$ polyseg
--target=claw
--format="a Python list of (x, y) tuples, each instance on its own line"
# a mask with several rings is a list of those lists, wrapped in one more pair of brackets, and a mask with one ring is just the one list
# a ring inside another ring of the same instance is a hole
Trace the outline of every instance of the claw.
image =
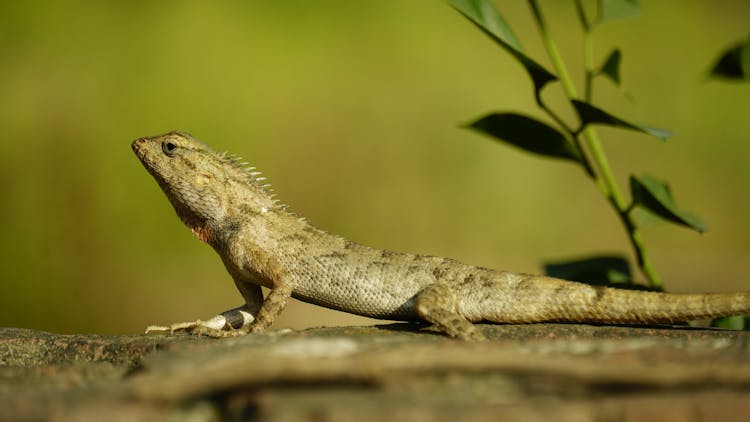
[(194, 321), (173, 323), (168, 326), (156, 325), (148, 326), (145, 331), (146, 334), (157, 332), (173, 334), (176, 332), (186, 332), (195, 335), (206, 335), (212, 337), (224, 337), (240, 335), (243, 334), (232, 334), (235, 330), (228, 330), (224, 317), (216, 318), (206, 321), (198, 320)]
[(152, 325), (148, 326), (145, 331), (145, 334), (148, 334), (152, 332), (169, 332), (169, 334), (173, 334), (179, 331), (192, 332), (196, 328), (201, 326), (205, 323), (200, 320), (195, 321), (174, 323), (169, 325), (170, 326)]
[(154, 332), (161, 331), (159, 332), (169, 331), (170, 327), (165, 326), (151, 325), (147, 326), (145, 330), (145, 334), (150, 334), (148, 333)]
[(203, 326), (204, 322), (200, 320), (195, 320), (197, 321), (175, 323), (170, 325), (170, 332), (172, 335), (176, 331), (189, 331), (191, 332), (197, 328)]

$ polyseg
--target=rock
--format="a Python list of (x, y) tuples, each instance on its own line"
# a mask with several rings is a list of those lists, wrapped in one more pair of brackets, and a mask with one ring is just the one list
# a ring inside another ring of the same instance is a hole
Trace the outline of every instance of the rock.
[(649, 326), (602, 326), (571, 324), (484, 325), (480, 328), (491, 341), (474, 344), (453, 340), (408, 323), (379, 326), (318, 328), (300, 331), (283, 330), (220, 340), (183, 335), (141, 335), (127, 336), (61, 335), (21, 329), (0, 329), (0, 420), (164, 420), (274, 419), (371, 420), (395, 419), (464, 420), (468, 419), (507, 420), (736, 420), (750, 415), (750, 333), (685, 327)]

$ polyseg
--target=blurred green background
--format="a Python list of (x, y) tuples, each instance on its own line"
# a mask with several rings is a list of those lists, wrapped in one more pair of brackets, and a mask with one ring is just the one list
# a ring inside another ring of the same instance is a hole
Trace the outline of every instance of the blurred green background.
[[(514, 110), (542, 117), (534, 107), (530, 83), (522, 68), (444, 2), (423, 0), (246, 2), (238, 1), (6, 2), (0, 3), (0, 176), (3, 194), (0, 203), (0, 325), (68, 332), (117, 333), (140, 332), (145, 325), (209, 317), (241, 301), (215, 252), (192, 237), (128, 146), (132, 139), (176, 129), (186, 130), (220, 150), (236, 151), (265, 173), (285, 202), (317, 226), (372, 246), (453, 257), (474, 264), (526, 272), (540, 272), (542, 260), (571, 258), (598, 252), (628, 252), (630, 247), (617, 219), (579, 168), (566, 163), (539, 159), (457, 127), (491, 110)], [(623, 78), (636, 103), (628, 102), (607, 80), (597, 82), (594, 102), (625, 118), (673, 130), (677, 136), (667, 144), (633, 132), (602, 128), (600, 133), (623, 187), (630, 171), (670, 180), (679, 205), (700, 215), (711, 227), (705, 236), (669, 225), (650, 227), (644, 234), (651, 256), (671, 291), (750, 289), (750, 141), (750, 87), (708, 80), (704, 77), (721, 50), (747, 36), (750, 2), (645, 1), (638, 17), (603, 25), (594, 35), (598, 62), (616, 45), (624, 49)], [(580, 84), (582, 49), (572, 1), (548, 1), (541, 4), (568, 64)], [(498, 5), (529, 53), (550, 68), (525, 2), (511, 0)], [(276, 325), (296, 328), (367, 320), (294, 302)], [(561, 96), (558, 85), (545, 91), (552, 101)]]

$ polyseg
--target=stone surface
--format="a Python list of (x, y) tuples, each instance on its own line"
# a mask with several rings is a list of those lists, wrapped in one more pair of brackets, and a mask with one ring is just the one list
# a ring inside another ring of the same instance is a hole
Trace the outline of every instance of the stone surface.
[(567, 324), (485, 325), (480, 328), (492, 340), (482, 343), (468, 343), (452, 340), (407, 323), (380, 326), (320, 328), (301, 331), (286, 330), (219, 340), (181, 335), (118, 336), (60, 335), (21, 329), (0, 329), (0, 420), (161, 420), (171, 418), (178, 420), (353, 420), (469, 420), (660, 420), (750, 420), (750, 333), (683, 327), (634, 327)]

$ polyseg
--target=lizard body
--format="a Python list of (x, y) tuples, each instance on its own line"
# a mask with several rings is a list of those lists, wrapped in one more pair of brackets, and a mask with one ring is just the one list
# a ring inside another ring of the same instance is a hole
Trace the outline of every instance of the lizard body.
[[(430, 322), (449, 336), (465, 339), (481, 339), (483, 335), (474, 327), (473, 322), (522, 323), (553, 321), (622, 323), (658, 323), (750, 313), (750, 292), (701, 294), (674, 294), (624, 290), (594, 286), (542, 276), (514, 273), (467, 265), (448, 258), (387, 251), (361, 245), (312, 226), (275, 200), (257, 173), (244, 168), (234, 159), (218, 153), (181, 131), (161, 135), (137, 139), (131, 144), (135, 153), (163, 190), (181, 219), (197, 237), (212, 246), (220, 256), (246, 302), (241, 306), (224, 312), (208, 320), (172, 324), (168, 327), (152, 326), (146, 330), (183, 330), (220, 337), (261, 331), (271, 325), (291, 297), (329, 308), (379, 319)], [(260, 286), (271, 289), (264, 299)]]

